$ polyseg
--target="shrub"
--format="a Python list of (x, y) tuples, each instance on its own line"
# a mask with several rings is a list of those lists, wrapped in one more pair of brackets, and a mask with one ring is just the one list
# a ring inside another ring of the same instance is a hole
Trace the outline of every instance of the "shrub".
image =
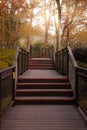
[(42, 43), (40, 41), (36, 41), (38, 42), (34, 43), (32, 47), (35, 49), (40, 49), (42, 47)]
[(87, 64), (80, 61), (77, 61), (77, 62), (80, 67), (87, 68)]
[(0, 61), (0, 68), (7, 68), (8, 66), (8, 64), (2, 61)]
[(80, 61), (84, 63), (87, 63), (87, 47), (77, 47), (79, 48), (75, 48), (73, 51), (73, 53), (75, 57), (75, 59)]
[(14, 58), (15, 52), (15, 50), (7, 49), (0, 49), (0, 68), (5, 68), (11, 66), (12, 66)]

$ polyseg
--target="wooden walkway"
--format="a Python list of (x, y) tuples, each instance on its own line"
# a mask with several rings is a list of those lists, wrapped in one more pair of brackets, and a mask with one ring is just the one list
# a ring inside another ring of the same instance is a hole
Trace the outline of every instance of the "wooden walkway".
[(84, 121), (82, 117), (78, 111), (75, 106), (71, 105), (18, 105), (11, 108), (9, 110), (2, 119), (1, 122), (1, 130), (87, 130), (87, 125)]
[(24, 79), (28, 78), (33, 79), (31, 78), (35, 79), (33, 78), (37, 79), (35, 78), (39, 79), (43, 78), (47, 79), (45, 78), (49, 79), (58, 78), (67, 77), (65, 76), (64, 76), (59, 73), (55, 70), (51, 70), (39, 69), (29, 69), (29, 70), (23, 73), (24, 74), (18, 77), (21, 78), (26, 78)]
[[(0, 130), (87, 130), (87, 123), (80, 114), (77, 108), (73, 105), (15, 105), (14, 107), (10, 107), (6, 113), (4, 115), (1, 120), (1, 128)], [(61, 75), (54, 70), (35, 70), (30, 69), (21, 76), (19, 77), (31, 78), (54, 78), (52, 77), (56, 78), (61, 77), (63, 76)], [(39, 71), (38, 75), (37, 73)]]

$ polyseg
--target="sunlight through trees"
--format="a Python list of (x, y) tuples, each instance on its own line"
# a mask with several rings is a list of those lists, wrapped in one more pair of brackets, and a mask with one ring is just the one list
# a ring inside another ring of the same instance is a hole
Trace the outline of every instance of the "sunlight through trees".
[(28, 44), (32, 44), (37, 41), (40, 40), (45, 45), (50, 43), (55, 44), (56, 44), (56, 50), (61, 50), (62, 47), (67, 45), (68, 43), (73, 45), (74, 44), (79, 43), (83, 44), (87, 44), (87, 1), (85, 0), (38, 0), (1, 0), (0, 3), (0, 45), (7, 46), (13, 48), (17, 45), (19, 45), (21, 39), (25, 39), (21, 41), (23, 41), (24, 46), (28, 46)]

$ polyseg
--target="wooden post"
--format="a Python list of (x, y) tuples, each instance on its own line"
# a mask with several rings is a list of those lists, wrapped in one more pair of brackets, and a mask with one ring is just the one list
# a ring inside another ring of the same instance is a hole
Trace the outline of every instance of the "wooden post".
[(79, 68), (75, 67), (75, 95), (76, 103), (76, 107), (78, 107), (78, 69)]
[(12, 95), (12, 100), (14, 100), (15, 96), (15, 81), (16, 77), (15, 66), (12, 71), (13, 75), (13, 79), (11, 80), (13, 80), (13, 84)]

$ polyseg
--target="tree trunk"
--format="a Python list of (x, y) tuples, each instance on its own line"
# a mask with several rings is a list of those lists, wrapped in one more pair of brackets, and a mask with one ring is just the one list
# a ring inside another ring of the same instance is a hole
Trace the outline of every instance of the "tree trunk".
[[(50, 1), (50, 5), (48, 5), (46, 4), (46, 0), (44, 0), (44, 14), (45, 26), (45, 32), (44, 43), (47, 44), (48, 42), (48, 33), (50, 22), (50, 17), (51, 7), (51, 3)], [(48, 9), (49, 7), (49, 16), (46, 15), (48, 15), (46, 11), (47, 11), (47, 6), (49, 6)]]
[(57, 37), (58, 41), (57, 39), (58, 43), (57, 47), (59, 47), (57, 49), (58, 51), (61, 50), (61, 29), (62, 31), (61, 26), (61, 7), (60, 0), (56, 0), (58, 9), (58, 32)]

